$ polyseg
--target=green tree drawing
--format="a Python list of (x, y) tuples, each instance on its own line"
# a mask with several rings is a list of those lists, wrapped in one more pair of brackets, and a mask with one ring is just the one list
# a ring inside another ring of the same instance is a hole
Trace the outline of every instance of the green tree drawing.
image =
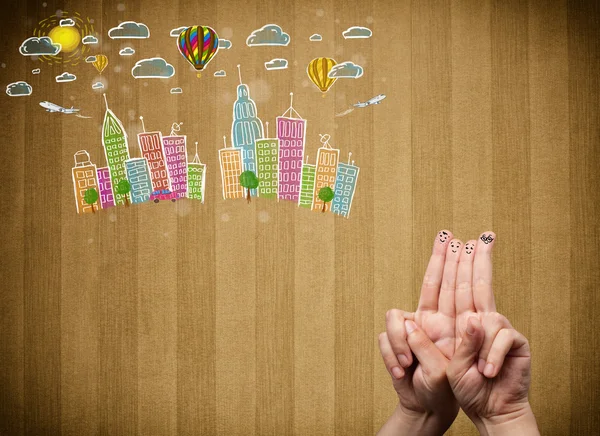
[(97, 190), (94, 188), (90, 188), (85, 191), (84, 198), (84, 202), (92, 207), (92, 212), (95, 213), (94, 202), (95, 204), (98, 200), (99, 196)]
[(333, 200), (334, 196), (334, 192), (333, 191), (330, 187), (326, 186), (320, 189), (318, 194), (318, 198), (323, 201), (323, 206), (322, 210), (323, 214), (326, 211), (327, 203)]
[(131, 189), (131, 186), (127, 179), (122, 179), (122, 180), (118, 182), (116, 186), (116, 190), (117, 194), (126, 196), (125, 197), (125, 206), (129, 206), (128, 195)]
[(259, 186), (259, 181), (257, 177), (253, 171), (248, 170), (241, 173), (240, 178), (240, 185), (247, 189), (247, 202), (250, 203), (251, 199), (250, 190), (255, 189)]

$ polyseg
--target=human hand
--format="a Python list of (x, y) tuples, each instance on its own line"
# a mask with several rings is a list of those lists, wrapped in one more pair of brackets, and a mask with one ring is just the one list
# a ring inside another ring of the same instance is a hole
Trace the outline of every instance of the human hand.
[(384, 425), (378, 434), (442, 434), (453, 422), (458, 412), (458, 405), (451, 390), (446, 374), (446, 367), (455, 350), (455, 321), (454, 292), (458, 263), (462, 246), (461, 241), (453, 240), (451, 231), (444, 230), (437, 233), (432, 253), (424, 278), (418, 307), (415, 312), (408, 312), (396, 309), (389, 310), (386, 315), (386, 331), (379, 335), (379, 344), (383, 359), (390, 374), (399, 399), (398, 406), (390, 419)]
[(540, 434), (528, 401), (530, 378), (531, 355), (527, 339), (513, 328), (507, 318), (497, 312), (492, 289), (492, 250), (496, 236), (493, 232), (484, 232), (477, 241), (468, 241), (461, 252), (457, 275), (456, 304), (456, 351), (447, 368), (447, 375), (454, 394), (460, 405), (482, 434)]

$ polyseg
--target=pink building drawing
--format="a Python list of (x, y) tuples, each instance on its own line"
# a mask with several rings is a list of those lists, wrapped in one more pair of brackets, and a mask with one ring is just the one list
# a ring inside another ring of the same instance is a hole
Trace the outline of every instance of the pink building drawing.
[(97, 176), (98, 180), (99, 192), (102, 210), (115, 205), (111, 181), (110, 176), (110, 171), (108, 167), (97, 168)]
[(290, 107), (279, 117), (276, 118), (277, 126), (277, 137), (279, 140), (279, 177), (278, 198), (280, 199), (298, 202), (301, 188), (301, 179), (303, 160), (305, 142), (306, 124), (306, 120), (302, 118), (298, 112), (293, 109), (293, 93), (290, 93), (291, 99)]
[(180, 129), (180, 124), (174, 123), (171, 132), (170, 136), (163, 137), (163, 146), (169, 175), (171, 183), (171, 191), (176, 198), (186, 197), (188, 184), (187, 177), (188, 168), (186, 142), (186, 136), (176, 134)]

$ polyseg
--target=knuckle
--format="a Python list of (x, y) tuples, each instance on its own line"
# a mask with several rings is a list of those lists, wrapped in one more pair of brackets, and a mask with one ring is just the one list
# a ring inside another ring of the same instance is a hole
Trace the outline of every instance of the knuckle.
[(471, 286), (470, 282), (466, 281), (458, 283), (457, 288), (457, 290), (462, 291), (469, 291), (471, 290)]

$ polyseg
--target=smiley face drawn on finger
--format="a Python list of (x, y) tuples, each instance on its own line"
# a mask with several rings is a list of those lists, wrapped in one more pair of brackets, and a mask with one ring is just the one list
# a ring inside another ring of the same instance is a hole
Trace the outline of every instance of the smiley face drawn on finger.
[(452, 253), (457, 253), (460, 249), (461, 243), (457, 241), (452, 241), (450, 244), (451, 249)]
[(468, 255), (472, 254), (475, 246), (475, 244), (471, 243), (472, 244), (467, 243), (466, 245), (465, 243), (465, 251), (467, 255)]
[(443, 244), (444, 243), (448, 240), (448, 233), (444, 231), (440, 231), (438, 234), (439, 242)]
[(485, 244), (490, 244), (494, 239), (492, 235), (492, 234), (487, 235), (483, 234), (480, 238)]

